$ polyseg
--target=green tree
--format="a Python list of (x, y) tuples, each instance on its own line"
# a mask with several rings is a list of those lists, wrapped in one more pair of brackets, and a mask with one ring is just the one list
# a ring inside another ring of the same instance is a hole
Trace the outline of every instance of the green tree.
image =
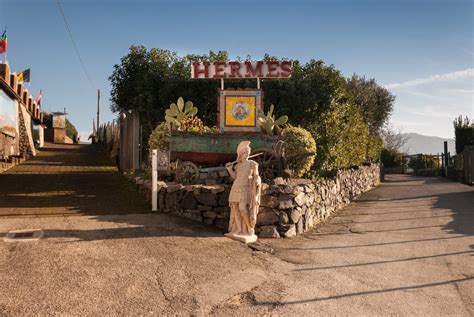
[(463, 118), (461, 114), (460, 116), (456, 118), (453, 122), (455, 135), (455, 141), (456, 153), (462, 153), (466, 145), (474, 145), (474, 122), (471, 122), (467, 116)]
[(365, 161), (367, 152), (368, 136), (368, 129), (361, 116), (356, 106), (350, 103), (343, 94), (339, 94), (332, 100), (331, 109), (323, 114), (317, 127), (316, 136), (317, 134), (316, 142), (318, 146), (318, 157), (316, 165), (316, 169), (323, 169), (327, 170), (361, 164)]
[(388, 120), (393, 110), (393, 104), (396, 98), (387, 89), (377, 84), (376, 79), (366, 79), (363, 75), (363, 77), (353, 74), (351, 78), (347, 82), (348, 88), (354, 99), (355, 104), (358, 108), (369, 129), (369, 133), (372, 135), (379, 135), (383, 126)]

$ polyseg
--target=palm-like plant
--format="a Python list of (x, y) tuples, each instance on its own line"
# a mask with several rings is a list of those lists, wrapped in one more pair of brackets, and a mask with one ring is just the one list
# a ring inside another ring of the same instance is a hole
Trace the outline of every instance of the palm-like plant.
[(165, 115), (165, 119), (170, 129), (174, 126), (178, 127), (181, 125), (182, 121), (188, 118), (191, 118), (197, 114), (198, 108), (193, 106), (193, 102), (187, 100), (185, 104), (183, 97), (179, 97), (176, 104), (171, 102), (170, 108), (166, 110)]
[(277, 120), (273, 114), (274, 106), (273, 103), (270, 107), (270, 109), (266, 115), (262, 110), (258, 109), (257, 111), (258, 121), (259, 124), (266, 133), (268, 135), (272, 135), (274, 127), (276, 126), (285, 124), (288, 120), (288, 116), (285, 115), (280, 117)]

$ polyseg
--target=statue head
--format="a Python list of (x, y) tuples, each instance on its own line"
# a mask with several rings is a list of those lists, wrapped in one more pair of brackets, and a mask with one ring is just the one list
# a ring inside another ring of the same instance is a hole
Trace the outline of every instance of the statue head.
[(243, 159), (247, 159), (250, 154), (251, 151), (250, 144), (252, 142), (248, 141), (241, 141), (237, 148), (237, 160), (239, 161)]

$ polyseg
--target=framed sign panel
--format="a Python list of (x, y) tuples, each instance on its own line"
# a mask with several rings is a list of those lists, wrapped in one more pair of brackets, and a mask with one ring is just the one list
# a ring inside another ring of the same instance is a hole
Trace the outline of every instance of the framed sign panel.
[(257, 109), (262, 109), (263, 107), (261, 90), (219, 90), (219, 128), (221, 132), (259, 132), (260, 128), (257, 123)]

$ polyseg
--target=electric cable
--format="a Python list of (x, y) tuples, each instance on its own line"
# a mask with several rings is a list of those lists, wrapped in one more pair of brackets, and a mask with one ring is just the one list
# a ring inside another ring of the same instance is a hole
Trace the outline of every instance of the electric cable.
[(82, 66), (84, 72), (91, 85), (92, 88), (96, 88), (88, 72), (82, 59), (76, 44), (73, 37), (72, 33), (70, 29), (63, 10), (62, 7), (60, 0), (57, 0), (57, 3), (62, 16), (68, 32), (70, 38), (75, 50), (77, 56)]

